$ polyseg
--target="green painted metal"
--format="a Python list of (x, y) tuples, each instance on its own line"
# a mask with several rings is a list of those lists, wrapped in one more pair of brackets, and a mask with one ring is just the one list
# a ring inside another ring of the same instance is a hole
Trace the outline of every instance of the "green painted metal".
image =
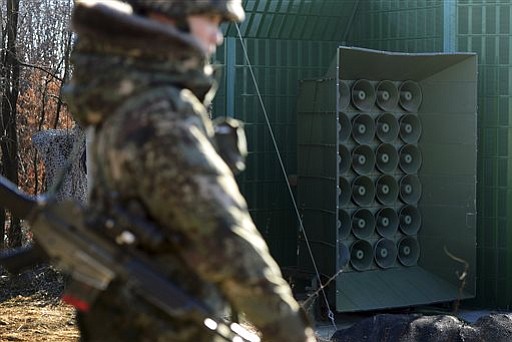
[[(252, 0), (243, 2), (248, 17), (240, 26), (241, 31), (258, 84), (280, 152), (284, 160), (287, 175), (295, 175), (297, 168), (296, 135), (296, 100), (298, 93), (298, 83), (300, 79), (314, 77), (323, 73), (329, 64), (338, 44), (336, 40), (347, 31), (350, 18), (357, 1), (305, 0)], [(248, 139), (249, 154), (246, 171), (238, 178), (241, 189), (247, 200), (254, 220), (267, 241), (273, 255), (281, 266), (295, 266), (298, 232), (296, 219), (286, 185), (287, 178), (282, 174), (264, 117), (263, 113), (235, 27), (231, 25), (224, 27), (227, 42), (219, 50), (215, 57), (223, 71), (220, 78), (219, 92), (213, 105), (214, 116), (231, 115), (244, 121)]]
[[(334, 41), (339, 39), (340, 33), (346, 31), (352, 12), (358, 0), (350, 0), (337, 1), (329, 0), (249, 0), (244, 2), (244, 7), (248, 13), (246, 19), (241, 26), (242, 35), (247, 38), (299, 40), (308, 41)], [(232, 26), (226, 33), (231, 36), (236, 36), (236, 31)]]
[(512, 47), (511, 40), (512, 4), (508, 1), (467, 1), (458, 1), (458, 23), (457, 43), (459, 51), (473, 51), (479, 54), (479, 106), (478, 205), (478, 225), (479, 229), (478, 240), (478, 266), (479, 274), (477, 286), (478, 292), (477, 300), (480, 305), (509, 309), (512, 304), (512, 242), (512, 162), (512, 132), (510, 118), (512, 114), (512, 85), (512, 76), (510, 72), (512, 65)]
[[(424, 304), (474, 297), (476, 290), (476, 121), (477, 58), (475, 54), (402, 54), (341, 47), (325, 77), (302, 82), (298, 103), (298, 156), (299, 168), (298, 199), (306, 230), (321, 273), (328, 276), (336, 275), (335, 290), (329, 291), (338, 311), (358, 311)], [(377, 166), (360, 167), (369, 160), (390, 161), (391, 152), (378, 153), (385, 145), (401, 157), (391, 169)], [(469, 270), (464, 288), (455, 273), (464, 267), (451, 257), (449, 253), (467, 262)], [(396, 214), (396, 228), (389, 229), (390, 215), (386, 224), (381, 219), (382, 209)], [(299, 254), (300, 268), (312, 270), (308, 252)], [(406, 219), (416, 217), (403, 212), (417, 207), (418, 215), (414, 229)], [(417, 175), (419, 183), (408, 190), (406, 180)], [(394, 134), (389, 134), (394, 119), (399, 130)], [(362, 177), (366, 177), (367, 183), (357, 184)], [(407, 148), (418, 153), (403, 152)], [(390, 120), (381, 119), (384, 113)], [(360, 121), (364, 115), (369, 121)], [(398, 193), (391, 196), (394, 187)], [(375, 220), (380, 227), (375, 229)]]
[(453, 52), (457, 51), (456, 47), (457, 25), (457, 1), (444, 1), (444, 6), (443, 11), (444, 15), (443, 26), (443, 52)]
[[(296, 100), (299, 80), (317, 77), (324, 74), (339, 44), (382, 50), (408, 52), (438, 52), (451, 50), (478, 53), (479, 58), (478, 172), (477, 202), (478, 212), (478, 257), (477, 298), (480, 304), (492, 307), (509, 308), (512, 303), (512, 268), (512, 180), (511, 164), (512, 132), (510, 123), (511, 111), (511, 23), (512, 5), (509, 0), (342, 0), (246, 0), (247, 20), (240, 26), (272, 124), (275, 130), (288, 174), (298, 173), (296, 144), (297, 140)], [(285, 179), (281, 174), (249, 73), (247, 64), (243, 58), (235, 27), (230, 25), (224, 28), (228, 41), (215, 57), (225, 69), (221, 75), (219, 93), (213, 108), (214, 115), (233, 115), (246, 121), (250, 143), (249, 170), (238, 179), (257, 224), (269, 244), (273, 254), (282, 266), (296, 265), (297, 225), (286, 190)]]
[(396, 0), (366, 0), (360, 2), (359, 8), (348, 38), (347, 44), (379, 50), (410, 52), (430, 52), (443, 51), (444, 0), (410, 0), (406, 1)]

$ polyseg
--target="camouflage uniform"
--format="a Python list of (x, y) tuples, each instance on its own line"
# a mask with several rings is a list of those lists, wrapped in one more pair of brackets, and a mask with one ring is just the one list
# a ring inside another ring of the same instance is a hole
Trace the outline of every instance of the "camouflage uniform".
[[(155, 221), (166, 235), (179, 243), (169, 244), (167, 249), (152, 253), (152, 257), (169, 277), (191, 295), (207, 304), (221, 317), (232, 308), (242, 313), (261, 331), (264, 341), (295, 342), (314, 340), (288, 285), (284, 280), (264, 241), (252, 221), (230, 168), (216, 151), (213, 127), (205, 108), (212, 97), (215, 82), (206, 57), (193, 36), (171, 26), (159, 24), (142, 16), (130, 14), (130, 7), (116, 1), (91, 2), (77, 0), (72, 24), (79, 37), (73, 56), (74, 76), (64, 92), (76, 119), (85, 126), (94, 127), (95, 135), (92, 151), (94, 181), (90, 201), (91, 212), (95, 215), (106, 215), (113, 200), (121, 203), (132, 212)], [(89, 313), (79, 315), (79, 322), (83, 341), (216, 341), (209, 332), (187, 321), (186, 316), (169, 319), (141, 301), (129, 291), (129, 285), (114, 282), (97, 300)], [(206, 3), (239, 5), (239, 1), (205, 0), (172, 1), (167, 3)]]

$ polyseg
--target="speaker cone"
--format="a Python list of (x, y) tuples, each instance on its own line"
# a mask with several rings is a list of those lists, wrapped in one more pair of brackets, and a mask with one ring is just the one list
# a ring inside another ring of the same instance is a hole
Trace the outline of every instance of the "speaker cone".
[(357, 238), (362, 239), (366, 238), (372, 235), (374, 231), (375, 227), (375, 218), (371, 211), (367, 209), (359, 209), (354, 212), (352, 219), (352, 232)]
[(375, 245), (374, 249), (375, 261), (378, 266), (385, 269), (393, 266), (397, 257), (398, 253), (397, 247), (394, 242), (388, 239), (380, 239)]
[(347, 205), (350, 200), (351, 196), (351, 187), (350, 183), (347, 179), (343, 177), (339, 177), (339, 186), (338, 193), (339, 205), (340, 207), (345, 206)]
[(405, 81), (400, 85), (399, 90), (399, 102), (402, 108), (409, 112), (417, 112), (422, 102), (422, 93), (420, 85), (416, 82), (412, 81)]
[(338, 244), (338, 268), (341, 269), (348, 265), (351, 256), (350, 255), (350, 251), (348, 247), (345, 243), (341, 242), (339, 243)]
[(350, 89), (346, 82), (342, 81), (339, 81), (338, 88), (339, 99), (338, 100), (338, 111), (342, 111), (346, 109), (348, 106), (350, 102)]
[(343, 174), (347, 172), (350, 168), (351, 164), (351, 155), (348, 149), (348, 148), (343, 145), (339, 145), (338, 148), (338, 170), (339, 174)]
[(376, 134), (379, 139), (383, 142), (387, 143), (392, 142), (398, 137), (399, 131), (399, 126), (397, 118), (393, 114), (389, 113), (385, 113), (378, 116), (376, 120)]
[(386, 207), (379, 210), (376, 215), (376, 229), (379, 234), (383, 237), (390, 239), (394, 237), (398, 229), (399, 223), (399, 217), (397, 213), (394, 209), (389, 207)]
[(399, 163), (400, 167), (405, 173), (409, 174), (413, 174), (418, 172), (422, 164), (422, 156), (420, 150), (416, 145), (408, 144), (403, 146), (400, 150), (399, 157)]
[(352, 126), (351, 122), (346, 113), (340, 112), (338, 114), (338, 138), (339, 142), (344, 142), (349, 138), (352, 131)]
[(352, 187), (352, 197), (355, 203), (360, 206), (366, 206), (372, 203), (375, 195), (375, 187), (372, 181), (369, 177), (365, 176), (358, 176), (354, 181)]
[(352, 86), (352, 102), (354, 107), (362, 111), (366, 111), (370, 110), (374, 106), (376, 98), (375, 90), (372, 84), (367, 80), (362, 79), (356, 81)]
[(422, 186), (419, 179), (416, 175), (407, 175), (402, 177), (400, 181), (400, 198), (407, 204), (414, 204), (418, 202), (421, 196), (422, 192)]
[(370, 115), (366, 114), (359, 114), (354, 117), (352, 121), (352, 135), (354, 139), (357, 143), (362, 144), (370, 143), (373, 139), (375, 135), (375, 123), (373, 119)]
[(417, 207), (410, 205), (406, 205), (400, 210), (399, 217), (399, 225), (400, 229), (404, 234), (409, 235), (416, 235), (420, 229), (422, 221), (420, 212)]
[(399, 134), (402, 140), (407, 143), (410, 144), (418, 142), (422, 132), (422, 128), (421, 123), (417, 115), (413, 114), (406, 114), (401, 117), (400, 122), (400, 129)]
[(398, 165), (399, 160), (398, 156), (398, 152), (394, 146), (390, 144), (385, 143), (378, 146), (376, 153), (376, 166), (381, 172), (386, 173), (391, 173), (395, 171)]
[(339, 240), (343, 240), (347, 238), (350, 234), (352, 221), (350, 215), (347, 211), (343, 209), (339, 209), (338, 212), (338, 238)]
[(376, 196), (379, 202), (385, 205), (390, 205), (394, 204), (398, 197), (398, 184), (394, 177), (387, 175), (382, 175), (377, 179), (376, 186)]
[(367, 174), (373, 170), (375, 166), (375, 155), (371, 147), (367, 145), (360, 145), (355, 147), (352, 153), (352, 166), (355, 172), (361, 175)]
[(350, 262), (352, 266), (355, 270), (362, 271), (369, 269), (372, 263), (373, 257), (373, 251), (372, 246), (368, 241), (360, 240), (353, 243), (351, 247), (350, 254)]
[(391, 81), (387, 80), (383, 80), (377, 85), (376, 90), (377, 100), (377, 104), (382, 110), (387, 111), (391, 111), (396, 109), (398, 102), (398, 90), (395, 84)]
[(419, 258), (420, 252), (419, 243), (415, 238), (411, 237), (404, 237), (399, 241), (398, 246), (398, 259), (403, 265), (408, 267), (416, 265)]

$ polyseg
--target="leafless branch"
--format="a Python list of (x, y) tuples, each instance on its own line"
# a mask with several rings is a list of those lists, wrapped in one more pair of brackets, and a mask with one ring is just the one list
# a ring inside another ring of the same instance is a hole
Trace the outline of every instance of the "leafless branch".
[(460, 282), (458, 299), (454, 302), (453, 312), (456, 313), (458, 312), (460, 306), (460, 302), (462, 298), (463, 291), (466, 285), (467, 276), (469, 269), (469, 263), (466, 261), (456, 256), (449, 252), (446, 246), (444, 246), (444, 250), (447, 255), (452, 259), (457, 262), (461, 263), (463, 266), (463, 271), (461, 272), (457, 270), (456, 274)]

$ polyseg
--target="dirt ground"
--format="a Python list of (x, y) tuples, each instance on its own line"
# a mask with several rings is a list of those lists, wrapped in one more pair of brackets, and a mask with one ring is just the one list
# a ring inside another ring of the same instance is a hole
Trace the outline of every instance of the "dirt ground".
[[(59, 300), (64, 287), (64, 277), (49, 266), (41, 266), (14, 276), (0, 268), (0, 342), (15, 341), (40, 342), (44, 341), (79, 342), (79, 333), (75, 319), (75, 309)], [(473, 325), (449, 314), (426, 316), (414, 314), (383, 314), (359, 319), (346, 326), (335, 328), (328, 324), (324, 326), (316, 325), (316, 333), (319, 342), (334, 341), (440, 341), (439, 336), (451, 336), (444, 341), (512, 342), (512, 312), (483, 315)], [(382, 333), (391, 338), (382, 339)], [(406, 336), (403, 338), (396, 338), (391, 336)], [(251, 330), (249, 325), (245, 327)]]
[(76, 326), (74, 318), (74, 309), (68, 305), (60, 302), (51, 303), (37, 295), (27, 297), (19, 296), (0, 303), (0, 341), (24, 341), (37, 342), (46, 341), (75, 342), (79, 340), (79, 333)]
[[(31, 296), (19, 296), (12, 298), (0, 303), (0, 342), (16, 341), (45, 342), (53, 341), (66, 342), (78, 342), (80, 336), (76, 324), (74, 315), (75, 311), (73, 307), (59, 301), (54, 300), (50, 301), (44, 298), (39, 294), (35, 294)], [(319, 336), (317, 336), (319, 342), (325, 342), (329, 340)], [(251, 331), (256, 333), (256, 331), (246, 324), (245, 327)]]
[(0, 342), (9, 341), (24, 341), (37, 342), (44, 341), (75, 342), (79, 340), (79, 335), (74, 318), (74, 309), (59, 300), (64, 285), (63, 276), (50, 267), (41, 265), (17, 275), (10, 274), (0, 267)]
[[(44, 342), (54, 341), (65, 342), (79, 342), (79, 334), (74, 317), (74, 308), (62, 302), (50, 302), (41, 298), (37, 294), (29, 297), (19, 296), (8, 300), (0, 304), (0, 342), (17, 341)], [(318, 342), (326, 342), (330, 339), (317, 335)], [(256, 333), (256, 331), (246, 324), (245, 327), (251, 331)]]
[[(0, 342), (16, 341), (39, 342), (57, 341), (62, 342), (78, 342), (80, 337), (75, 318), (75, 309), (59, 300), (59, 294), (62, 289), (62, 279), (59, 274), (46, 267), (18, 276), (7, 275), (0, 270)], [(249, 324), (242, 324), (250, 331), (257, 333)], [(329, 341), (318, 336), (318, 342)]]

